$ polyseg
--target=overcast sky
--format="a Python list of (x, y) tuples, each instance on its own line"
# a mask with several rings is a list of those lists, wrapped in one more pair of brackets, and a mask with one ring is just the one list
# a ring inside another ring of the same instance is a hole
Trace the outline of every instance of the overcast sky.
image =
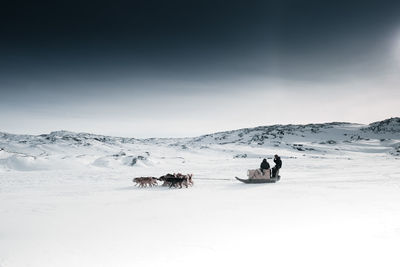
[(37, 134), (61, 129), (122, 136), (147, 137), (193, 136), (217, 131), (274, 124), (344, 121), (367, 123), (400, 115), (400, 1), (299, 1), (292, 0), (256, 1), (150, 1), (70, 1), (34, 1), (3, 4), (0, 13), (0, 131)]

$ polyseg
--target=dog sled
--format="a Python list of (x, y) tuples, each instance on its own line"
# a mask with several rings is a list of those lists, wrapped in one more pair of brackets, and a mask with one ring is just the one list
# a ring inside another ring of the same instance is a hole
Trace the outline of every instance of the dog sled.
[(248, 184), (268, 183), (274, 183), (280, 180), (279, 171), (279, 169), (277, 172), (275, 176), (276, 177), (270, 177), (270, 170), (264, 170), (264, 172), (263, 173), (260, 169), (257, 169), (253, 170), (248, 170), (247, 174), (248, 178), (249, 179), (243, 179), (238, 177), (234, 177), (239, 181)]

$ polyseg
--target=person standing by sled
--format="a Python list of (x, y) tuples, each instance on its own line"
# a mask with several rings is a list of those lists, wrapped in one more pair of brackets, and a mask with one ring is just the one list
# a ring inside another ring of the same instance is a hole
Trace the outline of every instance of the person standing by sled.
[(266, 159), (264, 158), (261, 164), (260, 165), (260, 169), (262, 173), (263, 176), (265, 174), (264, 170), (269, 170), (270, 168), (270, 166)]
[(279, 170), (282, 166), (282, 162), (280, 157), (276, 154), (275, 156), (274, 154), (274, 161), (275, 165), (272, 169), (272, 177), (276, 177), (277, 174)]

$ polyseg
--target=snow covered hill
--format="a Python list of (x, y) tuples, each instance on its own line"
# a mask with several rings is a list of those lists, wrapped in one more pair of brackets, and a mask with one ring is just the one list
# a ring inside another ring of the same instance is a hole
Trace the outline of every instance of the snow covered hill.
[(158, 138), (142, 139), (115, 137), (64, 131), (58, 131), (37, 136), (0, 133), (0, 171), (15, 170), (24, 171), (58, 169), (74, 169), (78, 167), (101, 168), (138, 167), (149, 167), (162, 164), (168, 165), (173, 162), (184, 166), (186, 161), (198, 157), (209, 157), (211, 153), (216, 159), (220, 156), (231, 158), (258, 158), (267, 157), (271, 158), (276, 152), (284, 157), (327, 157), (331, 156), (352, 158), (352, 153), (381, 153), (388, 156), (400, 157), (400, 118), (392, 118), (386, 120), (365, 125), (340, 122), (318, 124), (296, 125), (281, 125), (263, 126), (216, 133), (192, 138)]

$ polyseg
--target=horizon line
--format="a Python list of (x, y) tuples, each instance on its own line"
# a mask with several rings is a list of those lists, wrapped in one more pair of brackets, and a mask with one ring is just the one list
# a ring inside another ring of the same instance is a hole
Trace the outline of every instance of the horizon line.
[(285, 124), (278, 124), (262, 125), (251, 127), (247, 127), (220, 131), (192, 136), (178, 137), (154, 137), (138, 138), (130, 136), (123, 136), (109, 135), (91, 132), (72, 131), (63, 129), (59, 130), (52, 131), (48, 133), (30, 134), (13, 133), (4, 131), (0, 131), (0, 134), (4, 134), (22, 136), (35, 136), (48, 135), (54, 133), (60, 132), (64, 132), (78, 134), (85, 134), (101, 136), (108, 137), (121, 138), (136, 139), (140, 140), (159, 139), (178, 139), (193, 138), (220, 133), (236, 131), (248, 129), (253, 129), (261, 127), (285, 126), (306, 126), (310, 125), (333, 124), (335, 123), (340, 124), (345, 124), (362, 125), (366, 125), (364, 126), (370, 125), (374, 123), (381, 122), (394, 119), (400, 119), (400, 117), (391, 117), (389, 118), (372, 122), (368, 124), (352, 122), (337, 121), (325, 122), (318, 122), (302, 124), (291, 124), (293, 123)]

